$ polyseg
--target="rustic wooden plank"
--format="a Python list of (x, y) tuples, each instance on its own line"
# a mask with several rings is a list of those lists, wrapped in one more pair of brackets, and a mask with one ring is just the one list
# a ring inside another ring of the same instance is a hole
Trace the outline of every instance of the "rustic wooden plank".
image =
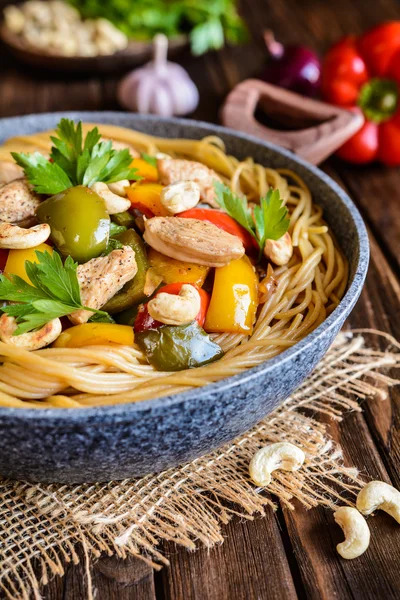
[(385, 254), (389, 257), (394, 268), (400, 273), (400, 224), (399, 193), (400, 177), (398, 169), (392, 168), (385, 168), (377, 164), (360, 167), (355, 167), (342, 163), (336, 167), (350, 191), (357, 199), (359, 205), (375, 236), (379, 242), (379, 246), (385, 250)]
[[(344, 598), (350, 597), (374, 600), (381, 597), (389, 600), (398, 598), (399, 582), (398, 566), (400, 559), (400, 539), (397, 522), (382, 513), (369, 518), (368, 522), (371, 532), (371, 542), (366, 554), (353, 561), (345, 561), (336, 552), (335, 547), (343, 538), (340, 528), (335, 524), (332, 511), (321, 507), (308, 511), (297, 505), (295, 511), (283, 510), (293, 548), (300, 568), (308, 599), (328, 599), (333, 597)], [(346, 463), (357, 466), (363, 475), (391, 482), (371, 439), (369, 431), (362, 415), (358, 413), (346, 415), (344, 424), (332, 424), (330, 429), (334, 437), (342, 446)]]
[(171, 563), (171, 567), (161, 572), (166, 600), (286, 600), (297, 598), (293, 580), (288, 561), (280, 535), (278, 522), (272, 510), (267, 510), (267, 517), (250, 522), (240, 521), (237, 517), (224, 529), (225, 541), (223, 545), (208, 550), (203, 548), (191, 554), (184, 550), (178, 549), (172, 544), (165, 544), (164, 549)]
[[(314, 598), (350, 597), (374, 600), (379, 597), (396, 599), (400, 585), (398, 567), (400, 556), (400, 541), (397, 523), (383, 514), (369, 520), (371, 531), (371, 543), (368, 552), (354, 562), (341, 559), (335, 551), (335, 546), (342, 539), (340, 530), (335, 524), (331, 512), (320, 508), (308, 512), (299, 506), (294, 512), (283, 510), (293, 548), (299, 565), (307, 597)], [(399, 427), (389, 415), (398, 414), (400, 407), (398, 390), (392, 388), (386, 401), (372, 399), (364, 403), (364, 409), (368, 417), (369, 430), (364, 415), (358, 413), (348, 414), (341, 425), (330, 424), (330, 431), (342, 447), (346, 464), (354, 465), (368, 478), (382, 479), (399, 487), (398, 472), (398, 459)], [(371, 233), (371, 263), (365, 287), (358, 303), (349, 320), (351, 327), (357, 327), (381, 329), (399, 337), (399, 323), (393, 317), (399, 310), (400, 289), (398, 280), (383, 255)], [(328, 165), (327, 171), (340, 183), (344, 183)], [(379, 452), (374, 443), (373, 436), (378, 442)]]
[[(356, 309), (348, 320), (353, 328), (368, 328), (385, 331), (392, 335), (395, 339), (400, 340), (400, 281), (391, 268), (383, 252), (374, 236), (370, 233), (371, 259), (366, 284)], [(371, 399), (363, 405), (366, 420), (384, 463), (394, 484), (400, 488), (400, 476), (398, 467), (400, 460), (400, 386), (390, 388), (387, 401), (383, 401), (378, 398)], [(364, 215), (368, 201), (369, 192), (369, 205), (374, 203), (374, 191), (372, 186), (368, 188), (369, 173), (365, 173), (365, 187), (362, 200), (359, 195), (352, 196)], [(386, 347), (387, 343), (377, 336), (373, 336), (370, 341), (381, 347)], [(343, 180), (328, 167), (328, 173), (343, 185)], [(396, 199), (388, 200), (392, 207), (392, 213), (396, 212), (394, 204)], [(391, 240), (387, 240), (388, 248), (396, 249)], [(394, 377), (398, 377), (399, 372), (388, 372)], [(400, 187), (400, 173), (396, 170), (398, 182)], [(375, 172), (372, 170), (372, 179)]]
[[(124, 560), (113, 557), (103, 557), (91, 566), (92, 590), (93, 596), (99, 600), (155, 600), (156, 598), (153, 569), (141, 560), (131, 557)], [(51, 580), (48, 585), (43, 591), (43, 597), (52, 600), (75, 600), (88, 597), (88, 581), (85, 566), (85, 556), (80, 552), (81, 563), (77, 565), (69, 565), (66, 569), (66, 573), (63, 579), (58, 577)]]

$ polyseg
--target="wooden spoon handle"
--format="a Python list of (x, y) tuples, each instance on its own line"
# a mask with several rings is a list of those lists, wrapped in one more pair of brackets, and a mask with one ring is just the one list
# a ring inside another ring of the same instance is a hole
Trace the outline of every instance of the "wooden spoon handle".
[[(308, 98), (282, 88), (254, 79), (249, 79), (237, 85), (228, 96), (221, 110), (221, 119), (223, 124), (234, 129), (250, 134), (288, 149), (312, 163), (317, 164), (321, 162), (336, 150), (348, 139), (362, 127), (364, 119), (361, 113), (349, 111), (320, 101)], [(292, 127), (297, 129), (283, 130), (277, 130), (261, 124), (255, 117), (256, 108), (262, 109), (268, 117), (281, 122), (287, 127)]]

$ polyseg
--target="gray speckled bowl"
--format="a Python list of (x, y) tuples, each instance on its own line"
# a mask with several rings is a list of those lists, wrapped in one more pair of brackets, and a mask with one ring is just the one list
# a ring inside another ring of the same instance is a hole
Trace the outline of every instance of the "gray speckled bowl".
[(161, 470), (195, 458), (214, 449), (250, 428), (279, 405), (309, 374), (327, 350), (359, 297), (368, 268), (369, 248), (367, 233), (360, 214), (343, 190), (324, 173), (284, 150), (251, 137), (209, 124), (177, 119), (165, 120), (122, 113), (104, 112), (35, 115), (0, 120), (0, 142), (11, 136), (44, 130), (55, 126), (62, 115), (87, 121), (114, 124), (161, 136), (195, 138), (217, 133), (226, 143), (228, 151), (239, 158), (251, 156), (267, 166), (292, 168), (307, 182), (317, 203), (323, 207), (325, 218), (334, 231), (350, 265), (349, 287), (340, 305), (318, 328), (299, 343), (271, 360), (241, 374), (203, 388), (168, 397), (132, 404), (83, 409), (51, 409), (41, 410), (0, 408), (0, 476), (44, 482), (92, 482), (133, 477)]

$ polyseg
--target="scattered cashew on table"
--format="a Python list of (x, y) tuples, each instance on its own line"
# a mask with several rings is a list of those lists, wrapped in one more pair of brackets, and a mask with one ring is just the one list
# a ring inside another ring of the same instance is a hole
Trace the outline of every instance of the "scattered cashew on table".
[[(359, 557), (367, 550), (370, 540), (370, 531), (367, 523), (363, 515), (369, 516), (377, 509), (383, 510), (400, 523), (400, 492), (392, 486), (382, 481), (371, 481), (364, 486), (358, 494), (355, 507), (346, 506), (338, 507), (333, 516), (335, 521), (343, 530), (345, 537), (344, 541), (338, 544), (336, 548), (341, 557), (345, 559), (353, 559)], [(302, 449), (288, 442), (277, 442), (264, 447), (258, 450), (251, 460), (249, 466), (249, 474), (252, 481), (258, 486), (268, 486), (271, 482), (274, 471), (281, 470), (294, 472), (300, 469), (304, 463), (306, 457)]]

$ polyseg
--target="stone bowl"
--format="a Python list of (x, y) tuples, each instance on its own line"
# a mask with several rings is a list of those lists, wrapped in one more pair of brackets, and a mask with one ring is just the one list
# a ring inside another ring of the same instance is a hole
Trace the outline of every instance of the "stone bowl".
[(350, 266), (348, 288), (340, 304), (319, 327), (301, 341), (274, 358), (246, 372), (207, 386), (175, 395), (136, 403), (80, 409), (42, 409), (0, 408), (0, 476), (38, 482), (61, 482), (70, 483), (118, 480), (160, 471), (194, 459), (215, 449), (246, 431), (279, 406), (311, 372), (327, 351), (359, 297), (368, 268), (369, 248), (367, 232), (360, 214), (345, 192), (326, 174), (287, 151), (249, 136), (210, 124), (182, 119), (162, 119), (115, 112), (72, 112), (24, 116), (0, 120), (0, 142), (12, 136), (32, 133), (54, 127), (62, 116), (86, 121), (113, 124), (160, 136), (198, 139), (208, 135), (218, 135), (225, 141), (228, 152), (240, 158), (251, 156), (261, 163), (276, 168), (289, 168), (297, 172), (311, 189), (314, 201), (323, 207), (325, 219), (334, 232)]

